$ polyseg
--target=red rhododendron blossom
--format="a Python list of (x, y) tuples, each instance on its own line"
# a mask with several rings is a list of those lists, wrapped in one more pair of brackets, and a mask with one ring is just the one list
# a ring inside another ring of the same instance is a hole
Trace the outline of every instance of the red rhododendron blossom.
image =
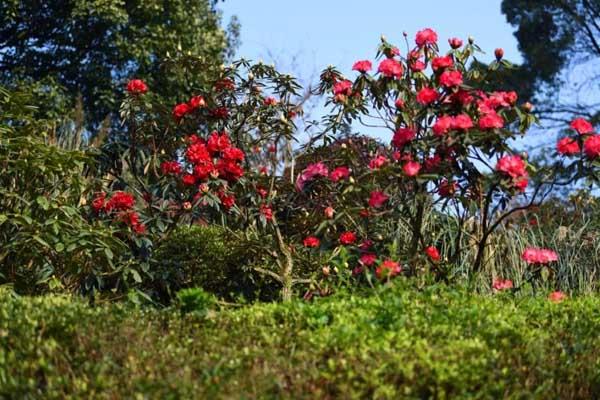
[(105, 192), (101, 192), (93, 199), (92, 204), (92, 206), (93, 210), (97, 213), (104, 210), (105, 206), (106, 193)]
[(397, 98), (395, 102), (395, 106), (397, 109), (401, 109), (404, 108), (405, 104), (404, 100), (400, 98)]
[(425, 249), (426, 256), (427, 255), (431, 261), (436, 262), (440, 261), (441, 257), (438, 249), (434, 246), (430, 246)]
[(201, 96), (194, 96), (189, 100), (188, 104), (192, 109), (196, 109), (205, 107), (206, 105), (205, 99)]
[(593, 159), (597, 158), (600, 154), (600, 135), (593, 135), (588, 137), (585, 141), (583, 146), (585, 153), (588, 158)]
[(144, 94), (147, 92), (148, 88), (146, 84), (143, 80), (137, 79), (133, 79), (128, 82), (126, 88), (127, 92), (134, 95), (139, 95)]
[(348, 231), (343, 233), (339, 236), (339, 240), (340, 244), (344, 245), (348, 245), (353, 244), (356, 240), (357, 239), (355, 233)]
[(229, 115), (229, 111), (227, 107), (217, 107), (217, 108), (210, 110), (209, 114), (213, 117), (217, 119), (226, 119)]
[(264, 204), (260, 206), (260, 213), (267, 221), (271, 221), (273, 218), (273, 213), (271, 208), (267, 205)]
[(456, 182), (452, 181), (442, 180), (438, 188), (438, 192), (441, 197), (452, 197), (454, 194), (458, 189), (458, 185)]
[(209, 178), (209, 176), (213, 176), (218, 177), (218, 172), (211, 160), (210, 162), (199, 164), (194, 166), (193, 170), (193, 174), (196, 179), (201, 181), (205, 180)]
[(187, 186), (195, 185), (196, 181), (196, 177), (194, 175), (190, 174), (185, 174), (182, 178), (182, 183)]
[(409, 128), (400, 128), (395, 131), (393, 138), (391, 142), (395, 148), (402, 148), (406, 144), (412, 141), (416, 137), (416, 133), (413, 129)]
[(479, 120), (478, 124), (480, 129), (498, 129), (504, 127), (504, 121), (501, 116), (494, 112), (490, 112), (483, 115)]
[(494, 52), (495, 57), (499, 62), (504, 56), (504, 50), (501, 48), (496, 48)]
[(222, 158), (229, 161), (238, 161), (240, 162), (244, 160), (245, 156), (243, 151), (238, 148), (234, 147), (228, 147), (222, 150), (221, 154)]
[(163, 175), (178, 175), (182, 172), (182, 168), (180, 164), (176, 161), (165, 161), (163, 162), (162, 162), (160, 167)]
[(416, 36), (415, 41), (418, 47), (422, 47), (426, 45), (432, 45), (437, 43), (438, 37), (436, 32), (429, 28), (427, 28), (417, 32)]
[(352, 82), (348, 80), (344, 80), (337, 82), (334, 84), (333, 91), (334, 95), (343, 95), (350, 96), (352, 93)]
[(235, 204), (235, 197), (232, 195), (226, 195), (223, 193), (219, 193), (218, 196), (224, 209), (227, 210), (231, 209)]
[(440, 165), (442, 161), (442, 159), (440, 155), (436, 153), (432, 156), (428, 157), (424, 160), (424, 169), (428, 172), (432, 172), (436, 170)]
[(439, 93), (434, 89), (427, 87), (423, 87), (417, 94), (416, 99), (419, 104), (423, 105), (427, 105), (432, 103), (438, 99), (439, 97)]
[(389, 160), (386, 157), (382, 155), (378, 155), (369, 162), (369, 168), (373, 170), (379, 169), (388, 163)]
[(452, 57), (450, 56), (443, 56), (439, 57), (435, 57), (432, 61), (431, 64), (434, 71), (437, 71), (442, 69), (449, 68), (454, 66), (454, 62)]
[(433, 131), (435, 136), (442, 136), (447, 133), (450, 129), (452, 129), (454, 124), (454, 120), (453, 117), (449, 116), (440, 116), (435, 123), (432, 128)]
[(278, 104), (278, 100), (273, 97), (268, 97), (264, 99), (263, 104), (266, 106), (274, 106)]
[(180, 103), (182, 104), (177, 104), (173, 109), (173, 113), (172, 111), (173, 116), (177, 119), (181, 119), (182, 118), (187, 114), (192, 111), (192, 108), (186, 103)]
[(315, 248), (319, 246), (320, 245), (320, 241), (317, 237), (311, 236), (307, 236), (303, 241), (303, 243), (304, 247), (311, 248)]
[(369, 267), (373, 265), (376, 261), (377, 259), (377, 255), (373, 253), (365, 253), (367, 254), (363, 254), (359, 259), (359, 262), (365, 266)]
[(387, 259), (378, 266), (376, 270), (376, 275), (378, 279), (382, 279), (395, 276), (401, 273), (402, 269), (399, 263), (389, 259)]
[(554, 291), (549, 294), (548, 299), (553, 302), (556, 303), (562, 302), (562, 301), (567, 299), (568, 296), (564, 293), (560, 291)]
[(589, 122), (583, 118), (576, 118), (570, 123), (570, 127), (576, 131), (580, 134), (587, 134), (592, 133), (594, 129), (591, 123)]
[(412, 177), (417, 176), (421, 168), (421, 166), (418, 162), (414, 161), (409, 161), (404, 164), (402, 168), (405, 175), (409, 177)]
[(449, 44), (453, 49), (457, 49), (459, 48), (463, 45), (463, 41), (461, 39), (457, 38), (451, 38), (447, 40)]
[(372, 65), (371, 61), (367, 60), (359, 60), (354, 63), (352, 67), (352, 70), (357, 71), (362, 73), (366, 73), (372, 69)]
[(302, 191), (306, 183), (310, 182), (315, 178), (320, 176), (327, 177), (329, 173), (327, 166), (321, 162), (308, 165), (298, 177), (296, 181), (296, 188), (298, 191)]
[(401, 78), (403, 71), (403, 67), (401, 63), (394, 59), (388, 58), (383, 60), (382, 60), (378, 67), (378, 72), (386, 77), (391, 78)]
[(526, 164), (520, 156), (516, 155), (508, 155), (499, 159), (496, 165), (496, 170), (505, 174), (513, 178), (519, 178), (527, 176), (526, 168)]
[(341, 166), (334, 169), (330, 174), (330, 180), (334, 182), (337, 182), (350, 176), (350, 172), (349, 168), (345, 166)]
[(368, 202), (370, 207), (375, 208), (379, 208), (390, 198), (386, 194), (380, 191), (372, 191), (370, 195), (369, 202)]
[(218, 175), (222, 177), (230, 182), (234, 182), (240, 179), (244, 175), (244, 171), (242, 166), (235, 161), (228, 160), (224, 159), (220, 159), (217, 163), (216, 167), (219, 173)]
[(578, 142), (574, 139), (567, 137), (560, 139), (557, 143), (556, 147), (558, 153), (562, 155), (572, 155), (580, 153), (580, 148)]
[(138, 234), (142, 234), (146, 232), (146, 228), (144, 224), (140, 222), (140, 218), (137, 212), (128, 211), (119, 215), (118, 219), (131, 227), (134, 232)]
[(462, 85), (463, 81), (462, 73), (459, 71), (455, 71), (445, 70), (440, 76), (440, 84), (445, 87), (452, 87)]
[(135, 203), (135, 199), (133, 195), (129, 193), (121, 191), (116, 191), (112, 196), (106, 204), (105, 209), (109, 212), (114, 211), (112, 210), (119, 211), (125, 211), (129, 210), (133, 207)]
[(235, 85), (234, 81), (230, 78), (224, 78), (217, 81), (214, 86), (215, 90), (218, 91), (231, 90), (235, 89)]
[(513, 288), (513, 284), (512, 280), (508, 279), (505, 279), (495, 278), (492, 284), (492, 287), (494, 291), (499, 291), (508, 290)]
[(514, 188), (515, 188), (521, 192), (525, 192), (528, 185), (528, 178), (526, 177), (520, 177), (522, 178), (515, 179), (513, 182), (513, 184)]
[(526, 248), (522, 254), (521, 258), (528, 264), (544, 265), (558, 260), (558, 254), (552, 250), (541, 248), (530, 248)]
[(194, 164), (205, 163), (212, 162), (210, 154), (205, 144), (201, 142), (190, 145), (186, 150), (186, 157), (188, 161)]
[(231, 146), (229, 135), (225, 132), (220, 133), (213, 131), (209, 136), (207, 143), (207, 148), (209, 152), (213, 154), (218, 153), (222, 151)]
[(473, 122), (469, 115), (465, 114), (459, 114), (453, 118), (453, 129), (460, 130), (467, 130), (473, 127)]
[(423, 61), (419, 60), (414, 60), (410, 62), (410, 67), (411, 71), (416, 72), (420, 72), (426, 69), (426, 65)]
[(455, 103), (458, 103), (463, 106), (466, 106), (470, 104), (475, 100), (474, 96), (472, 96), (470, 92), (465, 90), (459, 89), (459, 90), (455, 92), (450, 96), (450, 100)]

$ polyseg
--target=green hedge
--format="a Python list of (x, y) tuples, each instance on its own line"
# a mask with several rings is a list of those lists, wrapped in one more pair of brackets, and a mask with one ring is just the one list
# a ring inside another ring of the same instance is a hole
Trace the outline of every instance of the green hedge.
[(232, 309), (182, 314), (181, 310), (136, 309), (121, 305), (90, 307), (77, 301), (61, 297), (13, 298), (5, 294), (0, 299), (0, 398), (144, 398), (292, 398), (587, 398), (600, 398), (600, 297), (582, 297), (555, 304), (543, 298), (484, 297), (453, 289), (434, 287), (418, 291), (400, 283), (392, 289), (378, 289), (373, 296), (339, 295), (309, 303), (297, 301), (286, 304), (260, 304)]

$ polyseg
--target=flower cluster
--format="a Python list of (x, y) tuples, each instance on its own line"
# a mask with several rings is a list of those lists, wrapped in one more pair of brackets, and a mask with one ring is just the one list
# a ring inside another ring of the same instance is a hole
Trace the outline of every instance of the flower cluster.
[(177, 121), (181, 119), (188, 114), (193, 112), (198, 109), (206, 107), (206, 102), (203, 96), (192, 96), (187, 103), (182, 103), (175, 105), (172, 112), (173, 116)]
[(553, 250), (542, 248), (535, 248), (529, 247), (524, 250), (521, 257), (527, 264), (540, 265), (545, 265), (558, 260), (558, 255)]
[(111, 216), (115, 220), (123, 222), (130, 227), (136, 233), (140, 234), (145, 233), (146, 229), (145, 225), (140, 220), (139, 214), (135, 211), (133, 209), (136, 203), (135, 198), (132, 194), (122, 191), (118, 191), (113, 193), (111, 197), (107, 201), (106, 193), (102, 192), (95, 197), (92, 202), (92, 208), (97, 215), (103, 214), (107, 216)]
[(571, 157), (580, 154), (582, 150), (588, 160), (594, 160), (600, 156), (600, 135), (594, 132), (594, 127), (590, 122), (582, 118), (576, 118), (571, 122), (570, 126), (577, 135), (571, 136), (567, 136), (558, 140), (556, 147), (558, 154)]

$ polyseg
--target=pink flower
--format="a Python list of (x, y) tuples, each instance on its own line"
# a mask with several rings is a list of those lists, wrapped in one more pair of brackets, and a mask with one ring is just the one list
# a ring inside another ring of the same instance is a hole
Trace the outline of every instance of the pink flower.
[(534, 248), (528, 247), (523, 251), (521, 258), (528, 264), (535, 264), (544, 265), (558, 260), (558, 254), (552, 250), (541, 248)]
[(525, 177), (527, 174), (525, 167), (525, 163), (521, 157), (517, 155), (508, 155), (499, 159), (496, 165), (496, 170), (505, 174), (513, 178), (518, 178)]
[(423, 87), (417, 94), (416, 98), (417, 102), (421, 104), (422, 105), (426, 105), (430, 104), (435, 101), (439, 98), (439, 93), (435, 90), (431, 88), (427, 87)]
[(455, 116), (453, 120), (453, 128), (459, 130), (467, 130), (473, 127), (473, 122), (469, 115), (465, 114), (460, 114), (456, 116)]
[(391, 78), (395, 78), (400, 79), (402, 75), (403, 71), (403, 67), (401, 63), (394, 59), (390, 58), (385, 58), (387, 59), (382, 60), (378, 67), (378, 72), (379, 72), (386, 77)]
[(451, 38), (447, 40), (449, 44), (453, 49), (457, 49), (459, 48), (463, 45), (463, 41), (461, 39), (457, 38)]
[(334, 95), (341, 95), (350, 96), (352, 93), (352, 82), (348, 80), (344, 80), (337, 82), (334, 84), (333, 91)]
[(364, 265), (368, 267), (373, 266), (377, 259), (377, 255), (373, 253), (366, 253), (359, 258), (359, 262)]
[(391, 144), (396, 148), (402, 148), (406, 144), (412, 141), (416, 137), (416, 133), (413, 129), (409, 128), (398, 128), (394, 134)]
[(333, 218), (335, 211), (331, 206), (327, 206), (324, 211), (324, 215), (329, 219)]
[(572, 155), (576, 154), (580, 152), (580, 148), (578, 142), (574, 139), (567, 137), (560, 139), (557, 143), (556, 147), (558, 153), (562, 155)]
[(440, 76), (440, 84), (445, 87), (452, 87), (462, 85), (463, 81), (462, 73), (459, 71), (455, 71), (445, 70)]
[(412, 60), (410, 63), (410, 69), (414, 72), (420, 72), (426, 69), (426, 65), (423, 61), (419, 60)]
[(376, 273), (377, 278), (382, 279), (395, 276), (401, 273), (402, 269), (398, 262), (394, 262), (393, 260), (387, 259), (380, 264), (377, 268)]
[(454, 120), (453, 117), (449, 116), (440, 116), (435, 123), (432, 128), (433, 131), (435, 136), (442, 136), (448, 132), (452, 128), (454, 124)]
[(454, 62), (452, 57), (450, 56), (443, 56), (439, 57), (435, 57), (432, 61), (431, 64), (434, 71), (437, 71), (441, 69), (449, 68), (454, 66)]
[(201, 96), (193, 96), (188, 102), (188, 106), (189, 104), (190, 108), (195, 109), (203, 107), (207, 106), (206, 105), (205, 99)]
[(274, 106), (278, 104), (278, 100), (273, 97), (266, 97), (263, 102), (264, 105), (267, 106)]
[(330, 180), (334, 182), (337, 182), (343, 179), (349, 178), (350, 172), (349, 168), (345, 166), (341, 166), (334, 169), (330, 174)]
[(303, 241), (303, 243), (304, 247), (311, 248), (315, 248), (319, 246), (320, 245), (320, 241), (317, 237), (311, 236), (307, 236)]
[(414, 161), (409, 161), (404, 164), (403, 168), (402, 168), (404, 173), (409, 177), (412, 177), (417, 176), (421, 168), (421, 166), (418, 162)]
[(296, 181), (296, 188), (298, 191), (302, 191), (306, 183), (310, 182), (310, 181), (319, 176), (326, 177), (328, 176), (328, 169), (326, 165), (322, 162), (318, 162), (310, 165), (306, 167), (298, 177)]
[(438, 38), (436, 32), (429, 28), (427, 28), (417, 32), (416, 36), (415, 41), (418, 47), (422, 47), (426, 45), (431, 45), (436, 44)]
[(562, 301), (567, 299), (568, 296), (564, 293), (560, 291), (555, 291), (551, 293), (550, 293), (548, 297), (549, 300), (555, 303), (557, 303), (562, 302)]
[(343, 233), (339, 236), (339, 240), (340, 244), (344, 245), (348, 245), (352, 244), (356, 241), (356, 237), (355, 233), (348, 231)]
[(389, 160), (386, 157), (382, 155), (378, 155), (369, 162), (369, 168), (373, 170), (379, 169), (388, 163)]
[(148, 88), (146, 84), (143, 80), (138, 79), (134, 79), (129, 81), (126, 87), (127, 92), (128, 92), (133, 95), (139, 95), (144, 94), (147, 92)]
[(483, 115), (479, 120), (479, 128), (484, 129), (498, 129), (504, 127), (504, 121), (502, 117), (495, 112), (491, 111)]
[(492, 287), (494, 291), (501, 291), (511, 289), (513, 288), (513, 284), (512, 280), (496, 278), (492, 283)]
[(600, 154), (600, 135), (593, 135), (588, 137), (585, 141), (583, 146), (585, 153), (588, 158), (593, 159), (597, 158)]
[(361, 73), (365, 73), (371, 70), (372, 69), (372, 65), (371, 61), (367, 60), (360, 60), (358, 61), (357, 61), (353, 64), (352, 69)]
[(369, 204), (370, 207), (375, 208), (379, 208), (390, 198), (386, 194), (380, 191), (372, 191), (370, 195)]
[(441, 257), (439, 251), (436, 247), (432, 246), (430, 246), (425, 249), (426, 256), (427, 255), (431, 261), (436, 262), (440, 261)]
[(583, 118), (576, 118), (571, 122), (570, 127), (576, 131), (580, 134), (585, 134), (592, 133), (594, 129), (591, 123), (586, 120)]

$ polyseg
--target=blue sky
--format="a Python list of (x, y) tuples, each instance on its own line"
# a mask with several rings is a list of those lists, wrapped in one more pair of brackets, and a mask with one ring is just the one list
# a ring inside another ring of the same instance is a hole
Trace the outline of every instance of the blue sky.
[(369, 1), (349, 0), (226, 0), (220, 4), (226, 22), (234, 14), (241, 22), (241, 45), (236, 56), (271, 62), (273, 54), (281, 68), (290, 67), (292, 56), (298, 57), (298, 71), (289, 71), (305, 77), (315, 71), (320, 71), (330, 64), (338, 66), (342, 72), (348, 72), (355, 59), (373, 58), (382, 33), (404, 52), (402, 32), (407, 31), (412, 46), (415, 32), (428, 26), (438, 32), (444, 50), (447, 46), (447, 39), (454, 36), (466, 39), (470, 34), (487, 54), (481, 58), (490, 60), (496, 47), (504, 48), (506, 58), (514, 62), (520, 61), (516, 40), (500, 9), (501, 0), (423, 0), (419, 1), (395, 0), (373, 0)]

